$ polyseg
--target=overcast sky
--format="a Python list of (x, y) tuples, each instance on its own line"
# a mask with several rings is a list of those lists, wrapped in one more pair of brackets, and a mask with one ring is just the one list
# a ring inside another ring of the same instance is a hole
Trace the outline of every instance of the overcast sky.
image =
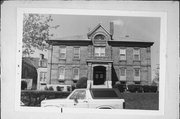
[(146, 41), (154, 42), (154, 44), (151, 48), (151, 53), (152, 57), (151, 61), (152, 65), (152, 73), (155, 68), (156, 68), (157, 64), (159, 64), (159, 59), (160, 31), (160, 20), (159, 18), (147, 17), (122, 17), (116, 16), (112, 17), (106, 16), (92, 16), (78, 15), (80, 16), (74, 15), (52, 15), (53, 21), (50, 25), (60, 25), (60, 27), (55, 30), (51, 30), (51, 31), (54, 35), (54, 37), (66, 37), (76, 35), (85, 35), (87, 34), (89, 30), (91, 30), (95, 27), (100, 23), (108, 32), (109, 30), (109, 25), (111, 21), (113, 21), (115, 26), (114, 27), (114, 37), (117, 39), (121, 37), (125, 37), (127, 34), (129, 37), (129, 39), (141, 41), (143, 41), (148, 42)]

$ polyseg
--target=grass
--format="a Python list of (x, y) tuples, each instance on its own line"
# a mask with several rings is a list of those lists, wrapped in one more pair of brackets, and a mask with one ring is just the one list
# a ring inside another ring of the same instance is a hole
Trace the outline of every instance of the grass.
[(121, 96), (124, 100), (125, 98), (126, 105), (126, 109), (133, 109), (148, 110), (158, 110), (159, 106), (159, 93), (122, 93)]

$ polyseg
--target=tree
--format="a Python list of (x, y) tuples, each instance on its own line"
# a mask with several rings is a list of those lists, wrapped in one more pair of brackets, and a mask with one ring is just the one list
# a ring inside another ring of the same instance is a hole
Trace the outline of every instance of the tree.
[(83, 77), (79, 79), (76, 85), (76, 88), (87, 88), (87, 77)]
[(49, 32), (51, 28), (52, 29), (55, 29), (59, 27), (59, 25), (54, 26), (50, 26), (50, 24), (53, 20), (51, 16), (52, 15), (44, 16), (46, 15), (32, 14), (24, 14), (23, 25), (23, 40), (22, 38), (23, 44), (23, 56), (28, 56), (33, 53), (34, 53), (35, 49), (42, 50), (44, 50), (48, 48), (48, 44), (45, 42), (50, 39), (49, 38), (53, 36), (54, 35)]
[(154, 84), (157, 85), (159, 84), (159, 69), (160, 69), (158, 64), (155, 70), (154, 69), (155, 75), (155, 76), (152, 83), (154, 86)]

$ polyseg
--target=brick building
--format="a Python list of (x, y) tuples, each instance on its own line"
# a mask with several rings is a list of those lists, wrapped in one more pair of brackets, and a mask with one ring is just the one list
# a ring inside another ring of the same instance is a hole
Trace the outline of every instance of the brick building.
[(129, 84), (133, 83), (138, 84), (149, 84), (151, 81), (151, 48), (150, 48), (153, 44), (153, 42), (147, 42), (137, 41), (133, 40), (128, 37), (116, 39), (113, 38), (113, 34), (114, 30), (113, 28), (113, 24), (110, 24), (110, 29), (109, 33), (101, 24), (99, 24), (85, 36), (78, 36), (62, 38), (53, 39), (48, 41), (50, 45), (48, 56), (48, 77), (47, 84), (74, 84), (82, 77), (88, 77), (88, 87), (106, 87), (110, 88), (118, 81), (123, 84)]

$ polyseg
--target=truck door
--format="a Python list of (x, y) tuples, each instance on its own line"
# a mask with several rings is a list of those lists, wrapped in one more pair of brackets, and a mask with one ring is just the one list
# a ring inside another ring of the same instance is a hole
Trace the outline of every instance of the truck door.
[(77, 108), (88, 108), (88, 102), (86, 94), (86, 90), (77, 90), (69, 97), (69, 101), (70, 99), (72, 103), (72, 107)]

